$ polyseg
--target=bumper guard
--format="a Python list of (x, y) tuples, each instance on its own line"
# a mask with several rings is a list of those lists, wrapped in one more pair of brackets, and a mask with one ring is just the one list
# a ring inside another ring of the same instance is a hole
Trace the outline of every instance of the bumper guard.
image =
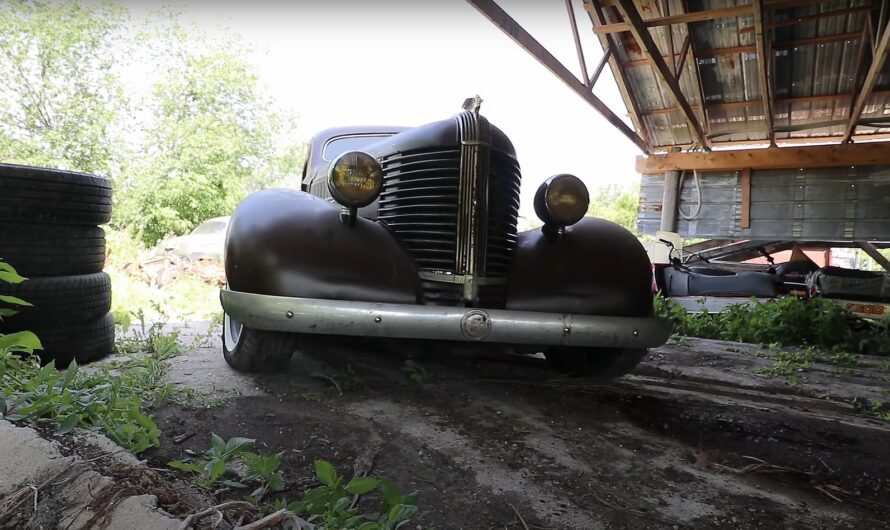
[(477, 342), (604, 347), (648, 348), (665, 344), (671, 332), (671, 323), (667, 319), (584, 315), (521, 311), (363, 302), (283, 297), (222, 290), (220, 295), (223, 308), (229, 316), (254, 329), (298, 333)]

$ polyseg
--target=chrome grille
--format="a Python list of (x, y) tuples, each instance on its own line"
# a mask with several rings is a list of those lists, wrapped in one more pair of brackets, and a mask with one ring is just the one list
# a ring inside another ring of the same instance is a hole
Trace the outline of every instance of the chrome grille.
[[(447, 149), (407, 151), (380, 157), (384, 181), (379, 201), (378, 220), (385, 224), (414, 258), (420, 272), (447, 273), (457, 275), (465, 273), (458, 256), (468, 256), (466, 240), (459, 237), (459, 215), (468, 208), (461, 198), (461, 173), (462, 151), (459, 146)], [(485, 197), (488, 206), (485, 215), (477, 217), (485, 224), (463, 234), (475, 234), (473, 244), (479, 246), (478, 238), (485, 240), (475, 255), (485, 260), (473, 270), (485, 279), (479, 287), (477, 306), (495, 308), (503, 306), (505, 293), (502, 280), (506, 277), (515, 247), (519, 203), (520, 171), (518, 163), (512, 155), (496, 150), (488, 150), (488, 160), (479, 165), (489, 174), (481, 180), (486, 186), (474, 197)], [(434, 305), (464, 305), (462, 284), (422, 279), (424, 303)]]
[(378, 219), (386, 224), (413, 256), (419, 269), (454, 272), (456, 249), (456, 213), (458, 206), (458, 194), (460, 158), (460, 149), (456, 147), (448, 150), (407, 152), (395, 154), (381, 159), (384, 181), (379, 201)]

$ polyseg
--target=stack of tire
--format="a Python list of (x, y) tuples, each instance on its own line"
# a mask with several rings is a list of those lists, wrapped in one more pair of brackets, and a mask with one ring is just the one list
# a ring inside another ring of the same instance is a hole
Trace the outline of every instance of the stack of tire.
[(0, 333), (28, 330), (38, 335), (44, 348), (39, 354), (44, 363), (54, 360), (59, 367), (67, 366), (73, 360), (84, 363), (101, 358), (112, 352), (114, 341), (114, 320), (110, 313), (111, 299), (110, 277), (103, 271), (105, 260), (105, 238), (103, 229), (98, 226), (111, 220), (111, 183), (107, 179), (86, 174), (17, 165), (0, 164), (0, 258), (29, 280), (18, 284), (0, 283), (0, 294), (18, 297), (34, 306), (19, 309), (19, 314), (0, 321)]

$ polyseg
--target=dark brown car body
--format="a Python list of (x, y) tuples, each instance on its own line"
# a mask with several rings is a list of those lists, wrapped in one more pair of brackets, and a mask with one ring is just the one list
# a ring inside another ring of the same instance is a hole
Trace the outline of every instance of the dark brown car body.
[[(644, 348), (664, 342), (669, 331), (652, 317), (651, 268), (647, 255), (633, 234), (610, 222), (588, 216), (558, 235), (537, 229), (517, 234), (521, 173), (511, 141), (477, 112), (466, 111), (448, 119), (414, 128), (384, 127), (357, 127), (324, 130), (312, 139), (300, 190), (268, 189), (246, 198), (234, 212), (227, 237), (226, 266), (229, 293), (223, 292), (224, 308), (229, 294), (244, 293), (274, 297), (282, 310), (286, 299), (377, 303), (387, 308), (436, 307), (466, 312), (457, 340), (503, 340), (497, 319), (511, 320), (509, 326), (521, 326), (526, 316), (546, 313), (561, 316), (564, 330), (560, 338), (541, 339), (534, 344), (598, 345), (595, 339), (572, 338), (573, 322), (579, 323), (589, 315), (627, 318), (603, 320), (613, 327), (601, 334), (603, 346)], [(342, 150), (360, 150), (374, 156), (383, 168), (383, 184), (379, 199), (359, 211), (353, 225), (343, 221), (342, 208), (331, 199), (327, 183), (330, 161)], [(329, 334), (335, 328), (296, 326), (278, 317), (263, 317), (244, 300), (237, 311), (242, 317), (273, 330)], [(342, 335), (388, 336), (390, 332), (376, 332), (370, 323), (360, 322), (353, 332), (344, 320)], [(400, 334), (396, 337), (426, 338), (425, 331)], [(324, 315), (297, 312), (305, 318), (324, 320)], [(449, 334), (430, 334), (431, 340), (448, 340)], [(371, 319), (374, 306), (355, 306), (367, 309)]]

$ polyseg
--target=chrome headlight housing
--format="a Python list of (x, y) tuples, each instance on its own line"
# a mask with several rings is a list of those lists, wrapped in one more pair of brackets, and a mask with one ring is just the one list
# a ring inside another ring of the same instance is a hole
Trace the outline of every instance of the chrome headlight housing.
[(332, 196), (339, 204), (351, 209), (359, 208), (369, 205), (379, 196), (383, 180), (381, 164), (372, 156), (360, 151), (348, 151), (339, 155), (331, 164), (329, 171), (328, 188)]
[(572, 225), (582, 219), (587, 212), (589, 205), (589, 193), (583, 182), (575, 176), (568, 174), (557, 174), (544, 181), (536, 192), (534, 200), (534, 208), (537, 215), (547, 226), (562, 227)]

